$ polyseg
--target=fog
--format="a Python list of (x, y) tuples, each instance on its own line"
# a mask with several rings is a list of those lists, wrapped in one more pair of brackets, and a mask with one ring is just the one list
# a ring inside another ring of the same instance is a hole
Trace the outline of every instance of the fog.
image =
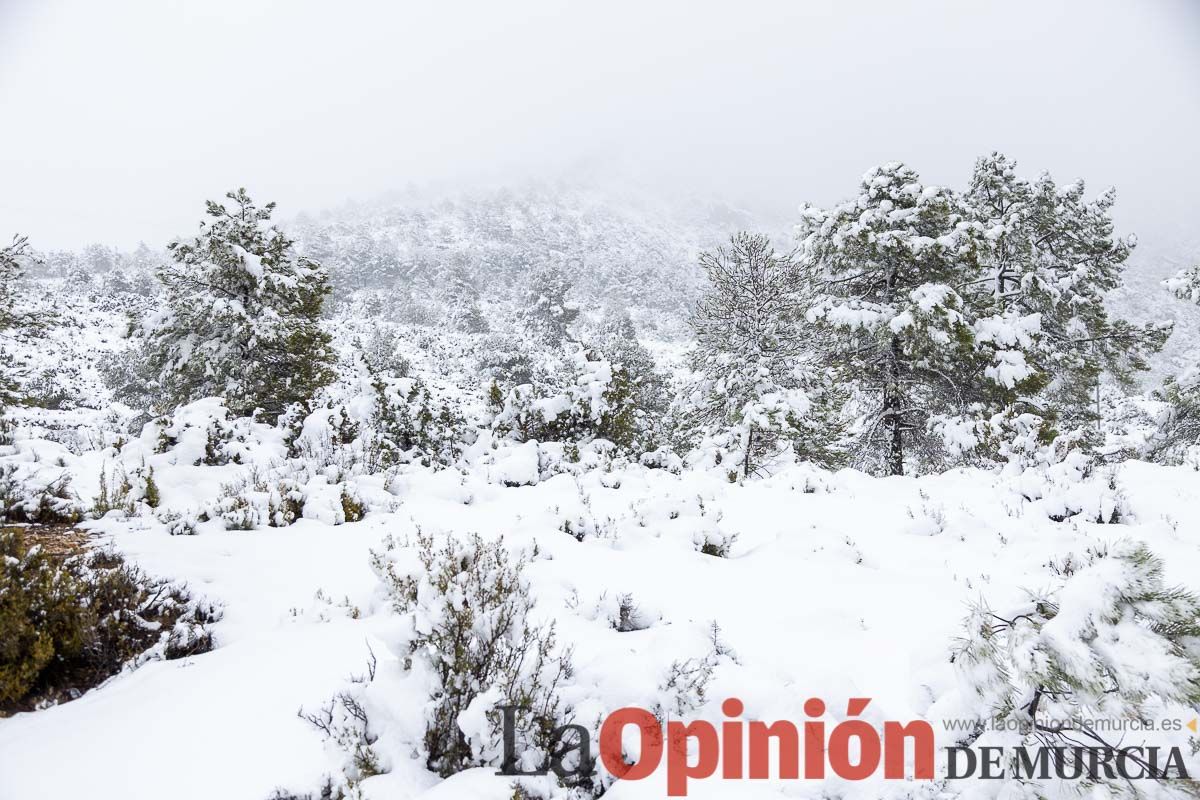
[(1031, 174), (1047, 168), (1062, 180), (1083, 176), (1092, 187), (1118, 186), (1118, 221), (1146, 238), (1181, 236), (1200, 218), (1200, 3), (1189, 0), (1106, 2), (630, 2), (348, 3), (247, 0), (192, 2), (0, 0), (0, 238), (22, 231), (42, 250), (97, 241), (127, 247), (143, 240), (156, 245), (194, 229), (206, 199), (239, 185), (291, 215), (413, 184), (452, 188), (563, 178), (643, 187), (657, 194), (710, 193), (769, 215), (786, 216), (802, 201), (831, 202), (851, 194), (860, 175), (878, 161), (904, 159), (932, 183), (963, 183), (976, 156), (996, 148), (1010, 154)]

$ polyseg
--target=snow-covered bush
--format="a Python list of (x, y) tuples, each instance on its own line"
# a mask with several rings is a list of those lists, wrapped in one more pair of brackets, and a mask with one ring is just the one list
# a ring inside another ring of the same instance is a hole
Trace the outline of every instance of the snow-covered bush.
[(0, 463), (0, 521), (35, 523), (60, 523), (73, 524), (83, 519), (84, 509), (78, 497), (71, 488), (71, 473), (64, 469), (37, 469), (39, 465), (20, 462)]
[(375, 676), (376, 664), (373, 653), (367, 674), (353, 677), (351, 681), (355, 686), (355, 690), (340, 693), (321, 707), (317, 712), (307, 713), (302, 710), (298, 714), (322, 733), (327, 740), (348, 756), (348, 763), (343, 770), (342, 780), (335, 784), (331, 779), (327, 780), (325, 790), (332, 799), (345, 797), (342, 787), (351, 792), (365, 779), (381, 774), (385, 771), (375, 748), (377, 737), (370, 729), (370, 722), (366, 708), (356, 694), (373, 681)]
[(200, 521), (198, 515), (188, 512), (172, 511), (168, 510), (157, 515), (158, 521), (164, 525), (169, 535), (197, 535), (197, 527)]
[(191, 598), (184, 587), (151, 579), (113, 553), (101, 551), (83, 555), (50, 555), (40, 542), (28, 546), (19, 531), (0, 531), (0, 715), (73, 698), (129, 665), (156, 658), (171, 659), (197, 654), (212, 648), (213, 642), (206, 626), (219, 615), (215, 607)]
[(148, 467), (143, 464), (127, 470), (118, 462), (111, 466), (107, 463), (102, 465), (99, 476), (99, 492), (95, 499), (91, 510), (93, 515), (98, 518), (102, 517), (110, 511), (119, 510), (131, 516), (143, 511), (156, 508), (162, 500), (152, 467)]
[(622, 365), (615, 365), (592, 350), (577, 348), (547, 360), (531, 382), (512, 387), (497, 404), (492, 421), (493, 430), (499, 435), (519, 441), (558, 442), (577, 445), (599, 440), (611, 442), (619, 451), (636, 455), (652, 444), (650, 426), (653, 416), (645, 409), (640, 408), (634, 376)]
[(708, 689), (717, 668), (723, 664), (737, 663), (737, 656), (722, 639), (720, 626), (714, 620), (709, 627), (709, 649), (704, 655), (672, 661), (658, 687), (659, 699), (653, 710), (655, 716), (664, 721), (669, 717), (680, 718), (688, 717), (708, 701)]
[(399, 351), (401, 338), (396, 329), (375, 323), (361, 341), (357, 342), (365, 365), (373, 375), (390, 375), (396, 377), (407, 377), (411, 368), (410, 364)]
[(556, 647), (554, 628), (535, 625), (529, 618), (533, 602), (523, 574), (525, 559), (512, 559), (501, 541), (485, 542), (477, 533), (464, 542), (450, 535), (439, 547), (432, 536), (417, 532), (416, 552), (395, 549), (373, 554), (373, 566), (385, 586), (395, 610), (405, 618), (409, 632), (403, 655), (407, 667), (430, 675), (434, 688), (427, 714), (424, 747), (427, 766), (444, 777), (474, 766), (499, 766), (502, 756), (499, 705), (517, 705), (524, 713), (527, 740), (518, 744), (525, 759), (545, 757), (550, 733), (568, 712), (559, 698), (559, 684), (571, 675), (571, 653)]
[(1119, 524), (1131, 513), (1114, 468), (1098, 468), (1096, 460), (1077, 449), (1072, 449), (1053, 464), (1037, 469), (1030, 469), (1014, 477), (1024, 497), (1049, 518), (1059, 522), (1076, 517), (1100, 524)]
[[(952, 657), (978, 719), (1005, 723), (976, 731), (978, 745), (1019, 744), (1067, 747), (1065, 758), (1073, 758), (1073, 745), (1116, 747), (1118, 737), (1107, 733), (1120, 727), (1079, 723), (1083, 720), (1097, 721), (1144, 720), (1160, 714), (1163, 706), (1194, 706), (1200, 701), (1200, 602), (1192, 593), (1165, 585), (1161, 562), (1141, 543), (1121, 542), (1107, 549), (1093, 549), (1080, 559), (1070, 558), (1055, 563), (1055, 571), (1066, 578), (1055, 589), (1030, 593), (1026, 601), (1012, 608), (994, 610), (982, 601), (966, 621), (967, 634)], [(1130, 786), (1119, 780), (1107, 788), (1119, 794)]]
[[(303, 517), (307, 496), (304, 485), (298, 480), (294, 471), (286, 465), (273, 467), (263, 471), (255, 469), (235, 480), (222, 485), (220, 495), (206, 506), (203, 513), (204, 518), (221, 520), (226, 530), (252, 530), (259, 527), (287, 527)], [(174, 517), (167, 524), (179, 527), (178, 533), (194, 533), (194, 522), (190, 531), (184, 517)]]
[(418, 379), (380, 375), (372, 383), (374, 401), (371, 418), (367, 424), (369, 434), (365, 444), (369, 471), (379, 471), (400, 463), (419, 462), (426, 466), (452, 464), (460, 457), (463, 447), (474, 440), (458, 407), (448, 399), (436, 397), (426, 384)]
[(223, 401), (215, 397), (204, 399), (176, 408), (170, 416), (155, 421), (151, 429), (157, 437), (156, 450), (161, 453), (170, 451), (176, 463), (215, 466), (226, 464), (231, 460), (228, 445), (234, 437), (234, 429)]

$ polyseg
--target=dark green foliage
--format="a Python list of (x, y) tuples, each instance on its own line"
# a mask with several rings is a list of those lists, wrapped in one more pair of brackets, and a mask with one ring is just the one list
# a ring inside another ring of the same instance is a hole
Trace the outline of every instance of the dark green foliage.
[(437, 399), (425, 384), (416, 379), (379, 376), (373, 382), (375, 405), (370, 425), (373, 451), (377, 456), (372, 468), (385, 469), (396, 464), (417, 462), (428, 466), (453, 464), (459, 457), (467, 437), (466, 424), (458, 410), (447, 401)]
[(493, 414), (497, 414), (502, 410), (504, 401), (504, 394), (499, 385), (498, 381), (494, 379), (489, 384), (486, 395), (486, 404), (489, 411)]
[(145, 474), (143, 500), (152, 509), (159, 507), (161, 500), (161, 496), (159, 488), (154, 478), (154, 470), (151, 466)]
[(362, 520), (366, 512), (366, 506), (361, 500), (351, 493), (347, 487), (343, 486), (340, 495), (340, 503), (345, 522), (354, 522)]
[(292, 241), (269, 223), (274, 203), (259, 209), (241, 188), (228, 194), (233, 210), (210, 200), (200, 235), (191, 241), (178, 241), (168, 245), (175, 263), (158, 271), (166, 293), (167, 311), (148, 320), (147, 362), (161, 384), (169, 403), (178, 405), (206, 396), (222, 396), (232, 413), (245, 416), (260, 408), (265, 418), (274, 421), (291, 403), (304, 401), (332, 379), (330, 337), (320, 326), (321, 307), (330, 290), (324, 269), (315, 261), (295, 254)]
[(179, 658), (212, 649), (212, 639), (204, 626), (213, 620), (213, 610), (193, 604), (182, 588), (149, 578), (113, 553), (95, 552), (85, 555), (50, 555), (42, 545), (27, 546), (20, 530), (0, 531), (0, 715), (33, 708), (39, 703), (67, 701), (103, 681), (155, 644), (161, 644), (163, 658)]

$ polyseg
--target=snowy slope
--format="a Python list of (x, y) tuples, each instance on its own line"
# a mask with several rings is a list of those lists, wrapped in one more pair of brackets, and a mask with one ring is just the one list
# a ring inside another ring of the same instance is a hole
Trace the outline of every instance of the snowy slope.
[[(671, 661), (705, 654), (711, 620), (737, 657), (720, 661), (707, 700), (694, 715), (719, 720), (719, 701), (733, 695), (746, 702), (746, 718), (803, 720), (802, 703), (809, 697), (825, 698), (831, 723), (844, 716), (845, 697), (871, 697), (865, 719), (944, 719), (962, 713), (948, 653), (970, 602), (983, 595), (998, 608), (1053, 580), (1048, 561), (1120, 538), (1142, 539), (1166, 561), (1169, 581), (1194, 584), (1200, 558), (1193, 532), (1200, 526), (1200, 478), (1194, 470), (1129, 462), (1115, 471), (1115, 491), (1105, 479), (1081, 482), (958, 471), (926, 478), (872, 478), (848, 470), (833, 475), (797, 465), (761, 482), (731, 486), (718, 475), (627, 469), (619, 472), (559, 475), (532, 486), (509, 488), (488, 481), (488, 471), (408, 469), (390, 484), (393, 510), (372, 512), (364, 521), (335, 526), (308, 518), (289, 528), (170, 537), (152, 518), (104, 519), (89, 526), (152, 573), (187, 580), (194, 591), (225, 603), (215, 651), (180, 662), (159, 662), (119, 676), (73, 703), (0, 721), (0, 798), (38, 798), (262, 800), (277, 786), (299, 793), (315, 791), (323, 774), (336, 772), (344, 757), (295, 713), (317, 707), (364, 670), (371, 648), (379, 657), (379, 677), (394, 694), (386, 716), (375, 719), (389, 772), (362, 783), (365, 798), (508, 798), (508, 781), (479, 769), (440, 783), (414, 755), (424, 697), (393, 654), (396, 622), (367, 561), (386, 534), (402, 538), (419, 526), (427, 531), (504, 536), (511, 549), (539, 552), (528, 571), (540, 616), (557, 621), (560, 639), (575, 646), (576, 675), (564, 692), (582, 719), (629, 704), (650, 707)], [(833, 779), (823, 785), (710, 780), (692, 783), (692, 797), (807, 796), (819, 791), (862, 797), (901, 796), (914, 786), (893, 780), (846, 786)], [(621, 634), (610, 623), (616, 595), (631, 593), (649, 628)], [(196, 484), (182, 475), (207, 468), (162, 465), (165, 504), (183, 503)], [(618, 783), (610, 792), (615, 800), (664, 796), (662, 773), (643, 782)], [(727, 559), (698, 553), (699, 541), (735, 536)], [(592, 520), (599, 534), (578, 541), (561, 530), (564, 520)], [(1101, 525), (1086, 520), (1120, 506), (1123, 524)], [(1055, 523), (1065, 505), (1083, 512)], [(942, 745), (954, 737), (935, 724)]]

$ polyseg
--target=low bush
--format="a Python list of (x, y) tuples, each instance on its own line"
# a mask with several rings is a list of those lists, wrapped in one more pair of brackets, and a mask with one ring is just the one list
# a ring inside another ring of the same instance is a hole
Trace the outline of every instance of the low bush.
[[(374, 567), (386, 585), (396, 610), (410, 619), (413, 632), (407, 646), (409, 667), (420, 665), (431, 672), (437, 687), (431, 698), (424, 744), (428, 768), (445, 777), (474, 766), (500, 766), (501, 720), (495, 706), (506, 703), (524, 709), (528, 725), (525, 745), (542, 754), (549, 752), (551, 732), (570, 711), (561, 704), (558, 686), (572, 674), (571, 653), (556, 648), (553, 626), (536, 626), (527, 619), (533, 604), (523, 573), (525, 560), (511, 558), (501, 542), (485, 542), (477, 533), (465, 542), (449, 536), (440, 548), (429, 535), (417, 534), (418, 571), (409, 571), (386, 553), (374, 555)], [(466, 717), (479, 717), (479, 730), (469, 737), (463, 730)]]
[(17, 464), (0, 464), (0, 522), (36, 523), (41, 524), (73, 524), (82, 520), (83, 512), (79, 499), (72, 490), (70, 476), (65, 470), (48, 480), (43, 474), (33, 475), (22, 473)]
[(0, 530), (0, 716), (73, 699), (130, 665), (157, 658), (170, 660), (205, 652), (214, 645), (207, 625), (218, 617), (213, 607), (193, 600), (182, 586), (151, 578), (108, 550), (81, 554), (53, 554), (40, 544), (29, 545), (21, 529)]

